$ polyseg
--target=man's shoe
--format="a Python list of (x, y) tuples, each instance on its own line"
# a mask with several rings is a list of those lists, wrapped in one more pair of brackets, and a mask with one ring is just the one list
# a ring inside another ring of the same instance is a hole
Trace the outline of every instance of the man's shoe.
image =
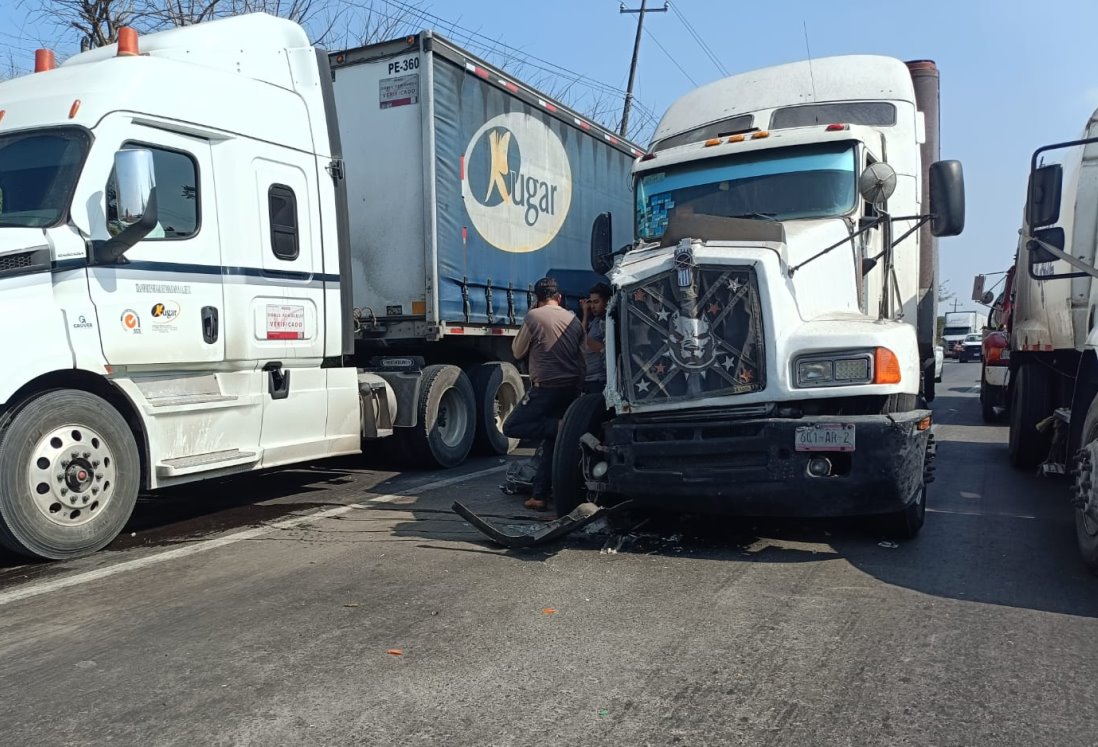
[(523, 505), (528, 509), (538, 511), (547, 511), (548, 509), (547, 501), (542, 499), (532, 497), (526, 500)]

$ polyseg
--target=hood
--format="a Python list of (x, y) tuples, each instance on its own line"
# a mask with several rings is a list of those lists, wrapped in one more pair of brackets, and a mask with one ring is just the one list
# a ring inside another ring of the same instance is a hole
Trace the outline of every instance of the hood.
[(34, 249), (40, 249), (48, 247), (48, 243), (44, 230), (36, 228), (22, 228), (0, 227), (0, 256), (13, 253), (18, 253)]
[[(800, 220), (783, 223), (786, 234), (787, 252), (786, 259), (791, 266), (798, 266), (824, 249), (849, 236), (850, 232), (845, 221), (839, 218), (829, 218), (827, 219)], [(813, 264), (826, 261), (827, 256), (814, 261)], [(842, 247), (836, 249), (831, 253), (841, 253)]]

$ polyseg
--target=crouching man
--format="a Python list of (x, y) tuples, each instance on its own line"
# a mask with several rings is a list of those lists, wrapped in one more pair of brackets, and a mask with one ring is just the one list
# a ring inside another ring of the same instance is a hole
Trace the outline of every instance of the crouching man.
[(511, 345), (515, 360), (527, 359), (531, 385), (519, 406), (514, 409), (503, 426), (503, 433), (509, 438), (534, 439), (542, 442), (541, 458), (538, 462), (532, 488), (532, 497), (523, 504), (533, 510), (547, 510), (551, 500), (551, 471), (554, 447), (560, 420), (579, 392), (584, 380), (582, 343), (584, 339), (584, 329), (574, 313), (563, 308), (558, 285), (554, 279), (546, 277), (538, 281), (534, 287), (537, 305), (526, 314), (522, 327)]

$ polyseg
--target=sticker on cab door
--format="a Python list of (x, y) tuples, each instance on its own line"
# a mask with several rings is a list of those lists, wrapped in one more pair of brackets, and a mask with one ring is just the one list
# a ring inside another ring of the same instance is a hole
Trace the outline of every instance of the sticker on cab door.
[(132, 309), (125, 309), (120, 316), (120, 323), (124, 331), (136, 335), (141, 334), (141, 327), (140, 318), (136, 311)]
[(156, 302), (150, 309), (151, 325), (153, 331), (160, 333), (172, 333), (177, 331), (176, 323), (181, 313), (180, 305), (172, 300)]
[(305, 307), (297, 305), (266, 305), (266, 340), (304, 340), (305, 312)]

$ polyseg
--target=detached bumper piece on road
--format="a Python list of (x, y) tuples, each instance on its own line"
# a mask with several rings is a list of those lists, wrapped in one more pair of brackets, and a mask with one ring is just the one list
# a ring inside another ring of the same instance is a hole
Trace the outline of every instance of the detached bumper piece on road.
[[(684, 419), (649, 423), (621, 417), (610, 424), (605, 438), (609, 452), (608, 491), (631, 497), (635, 502), (683, 511), (753, 516), (809, 517), (841, 517), (896, 513), (918, 498), (927, 466), (930, 411), (919, 410), (891, 415), (803, 417), (796, 419), (772, 418), (702, 424)], [(797, 451), (796, 444), (798, 428), (853, 424), (857, 441), (853, 451)]]
[(588, 502), (582, 503), (570, 513), (546, 524), (536, 532), (506, 532), (485, 519), (478, 516), (460, 502), (454, 502), (451, 509), (494, 542), (508, 548), (523, 548), (550, 542), (581, 528), (602, 516), (625, 505), (625, 502), (611, 507), (604, 507)]

